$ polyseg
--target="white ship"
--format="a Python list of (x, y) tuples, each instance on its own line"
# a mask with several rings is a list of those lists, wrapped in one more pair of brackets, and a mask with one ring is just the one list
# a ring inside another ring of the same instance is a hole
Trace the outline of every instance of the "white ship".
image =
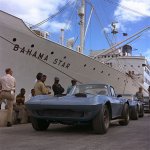
[[(25, 88), (28, 95), (33, 86), (38, 72), (42, 72), (48, 76), (47, 80), (49, 84), (53, 84), (55, 75), (60, 78), (60, 82), (66, 90), (70, 83), (71, 79), (76, 79), (80, 83), (91, 83), (95, 82), (104, 83), (112, 85), (119, 94), (135, 94), (140, 86), (142, 86), (144, 90), (144, 95), (147, 95), (147, 89), (150, 84), (150, 73), (149, 66), (145, 58), (140, 56), (135, 57), (129, 56), (130, 52), (126, 51), (119, 55), (121, 48), (114, 52), (114, 49), (108, 50), (99, 54), (88, 56), (81, 53), (84, 48), (84, 34), (85, 29), (84, 24), (85, 2), (86, 1), (82, 0), (82, 5), (80, 10), (79, 15), (81, 19), (80, 23), (81, 29), (81, 38), (80, 49), (78, 52), (54, 42), (44, 37), (39, 36), (32, 30), (20, 19), (16, 17), (1, 11), (0, 14), (0, 75), (3, 75), (5, 68), (11, 67), (13, 69), (14, 75), (17, 81), (17, 93), (21, 88)], [(134, 70), (135, 66), (138, 70), (136, 73)], [(125, 69), (120, 69), (120, 65), (123, 67), (121, 67)], [(117, 63), (119, 60), (119, 67)], [(117, 57), (117, 61), (114, 57)], [(110, 56), (112, 59), (109, 60)]]

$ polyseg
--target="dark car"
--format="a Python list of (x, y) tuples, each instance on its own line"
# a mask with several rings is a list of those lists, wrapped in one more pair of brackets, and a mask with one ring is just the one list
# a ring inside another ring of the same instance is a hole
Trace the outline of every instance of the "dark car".
[(130, 119), (134, 120), (138, 120), (139, 117), (143, 117), (144, 115), (144, 103), (136, 98), (134, 95), (128, 94), (124, 94), (121, 96), (127, 99), (128, 99), (129, 103), (130, 113)]
[(123, 99), (117, 98), (113, 87), (109, 85), (103, 84), (85, 84), (81, 85), (78, 85), (73, 88), (68, 95), (61, 97), (56, 97), (45, 95), (36, 96), (32, 98), (28, 101), (27, 100), (26, 105), (30, 113), (31, 118), (31, 122), (34, 129), (39, 131), (47, 129), (50, 123), (59, 123), (72, 125), (77, 124), (91, 124), (95, 133), (103, 134), (107, 132), (108, 128), (109, 128), (110, 122), (118, 121), (120, 125), (127, 125), (129, 122), (129, 102), (125, 99)]

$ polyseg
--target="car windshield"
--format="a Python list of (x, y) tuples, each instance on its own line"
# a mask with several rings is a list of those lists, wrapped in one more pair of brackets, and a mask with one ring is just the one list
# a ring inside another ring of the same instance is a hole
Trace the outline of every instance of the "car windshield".
[(71, 90), (69, 94), (72, 95), (79, 93), (90, 94), (98, 95), (96, 94), (103, 95), (108, 95), (107, 85), (99, 84), (87, 84), (85, 85), (78, 85), (74, 88)]

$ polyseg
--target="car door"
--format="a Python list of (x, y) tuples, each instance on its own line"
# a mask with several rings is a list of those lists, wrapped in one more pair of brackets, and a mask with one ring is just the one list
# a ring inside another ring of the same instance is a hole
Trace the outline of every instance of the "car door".
[(112, 118), (115, 118), (121, 116), (123, 106), (123, 102), (119, 97), (118, 99), (115, 93), (114, 89), (111, 85), (110, 87), (110, 91), (111, 99), (112, 113)]

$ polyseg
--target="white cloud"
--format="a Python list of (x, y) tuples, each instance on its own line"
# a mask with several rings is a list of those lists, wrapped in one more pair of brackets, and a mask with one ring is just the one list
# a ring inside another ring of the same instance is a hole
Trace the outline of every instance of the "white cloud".
[(69, 29), (69, 27), (67, 27), (67, 23), (54, 21), (49, 24), (47, 24), (48, 31), (49, 30), (54, 32), (58, 32), (59, 31), (60, 33), (60, 29)]
[[(31, 24), (36, 24), (42, 21), (47, 18), (51, 15), (56, 13), (59, 9), (61, 7), (65, 5), (67, 1), (68, 0), (28, 0), (0, 0), (0, 10), (2, 10), (18, 17)], [(55, 32), (61, 27), (66, 25), (66, 23), (64, 22), (60, 22), (56, 21), (49, 24), (47, 23), (43, 26), (45, 27), (49, 27), (52, 29), (51, 32)]]
[(109, 27), (110, 26), (106, 27), (102, 30), (104, 30), (104, 32), (109, 33), (111, 32), (111, 28)]
[[(134, 22), (139, 21), (146, 17), (150, 16), (150, 0), (120, 0), (119, 4), (120, 4), (121, 7), (118, 6), (114, 14), (118, 21), (121, 22)], [(134, 11), (130, 11), (130, 9), (132, 10)], [(135, 13), (138, 12), (140, 13)]]

